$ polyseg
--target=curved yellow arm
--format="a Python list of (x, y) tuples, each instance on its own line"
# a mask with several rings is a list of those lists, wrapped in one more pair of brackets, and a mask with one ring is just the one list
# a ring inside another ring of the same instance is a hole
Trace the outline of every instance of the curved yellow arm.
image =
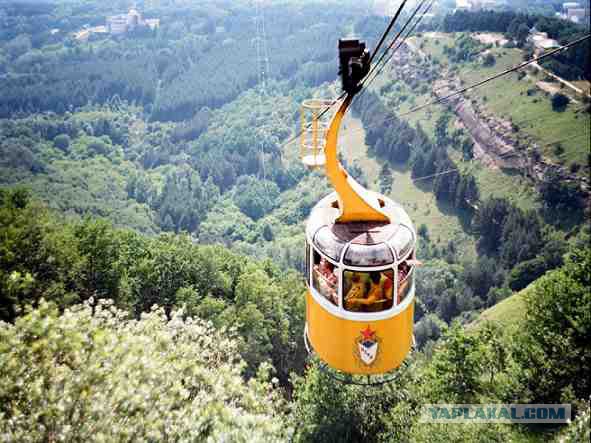
[(342, 120), (352, 100), (353, 95), (348, 95), (341, 105), (333, 118), (327, 133), (325, 146), (326, 168), (326, 174), (333, 185), (338, 196), (340, 214), (336, 221), (337, 223), (360, 222), (390, 222), (389, 218), (380, 210), (380, 205), (378, 200), (375, 196), (349, 176), (338, 160), (337, 155), (338, 134)]

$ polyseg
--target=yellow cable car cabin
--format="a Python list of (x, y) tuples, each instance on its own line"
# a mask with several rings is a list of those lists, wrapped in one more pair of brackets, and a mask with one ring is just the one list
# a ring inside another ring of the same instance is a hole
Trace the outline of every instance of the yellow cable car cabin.
[[(312, 210), (306, 228), (306, 282), (308, 289), (306, 296), (306, 339), (320, 358), (332, 368), (351, 374), (383, 374), (400, 366), (412, 347), (415, 288), (416, 235), (412, 222), (402, 207), (383, 195), (365, 189), (348, 175), (339, 162), (337, 156), (337, 140), (341, 121), (357, 91), (359, 82), (367, 73), (368, 67), (355, 65), (367, 61), (365, 45), (356, 40), (340, 40), (339, 45), (344, 89), (348, 94), (333, 117), (322, 144), (325, 173), (337, 191), (322, 199)], [(313, 165), (302, 155), (302, 160), (310, 167), (319, 167), (316, 161)]]

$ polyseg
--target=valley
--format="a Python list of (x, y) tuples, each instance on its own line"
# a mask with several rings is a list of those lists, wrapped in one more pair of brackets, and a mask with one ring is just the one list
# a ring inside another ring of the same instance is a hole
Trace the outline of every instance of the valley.
[[(529, 441), (577, 441), (589, 420), (588, 347), (590, 298), (590, 153), (589, 42), (474, 89), (470, 86), (539, 54), (534, 29), (564, 44), (589, 32), (584, 27), (519, 6), (490, 10), (457, 11), (453, 2), (436, 2), (391, 51), (393, 56), (356, 96), (340, 130), (339, 157), (347, 172), (362, 184), (402, 204), (415, 225), (418, 243), (414, 316), (415, 347), (390, 384), (373, 387), (336, 382), (335, 374), (307, 353), (302, 336), (306, 324), (304, 227), (313, 205), (333, 190), (322, 169), (308, 170), (300, 160), (301, 102), (311, 98), (333, 99), (339, 95), (337, 40), (355, 34), (373, 47), (392, 18), (371, 2), (298, 0), (280, 2), (214, 0), (149, 2), (58, 0), (23, 2), (9, 0), (0, 4), (0, 378), (0, 432), (9, 441), (47, 441), (197, 441)], [(500, 423), (464, 425), (421, 423), (421, 406), (433, 403), (573, 403), (574, 422), (552, 428)], [(396, 33), (413, 20), (409, 5), (391, 31)], [(138, 13), (156, 27), (123, 22)], [(449, 100), (444, 97), (468, 86), (468, 91)], [(113, 32), (118, 22), (126, 32)]]

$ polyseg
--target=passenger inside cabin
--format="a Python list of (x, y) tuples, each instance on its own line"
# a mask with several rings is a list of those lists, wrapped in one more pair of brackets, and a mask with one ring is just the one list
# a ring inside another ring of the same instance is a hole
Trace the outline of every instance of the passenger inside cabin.
[(346, 279), (350, 281), (350, 286), (345, 297), (345, 309), (355, 312), (378, 312), (390, 308), (392, 305), (393, 271), (375, 271), (368, 273), (363, 273), (346, 271)]
[(337, 284), (338, 280), (334, 269), (334, 265), (324, 258), (322, 257), (318, 257), (318, 261), (315, 253), (315, 262), (318, 263), (314, 265), (313, 280), (314, 286), (316, 290), (335, 305), (338, 305)]
[(351, 285), (345, 297), (345, 308), (350, 311), (359, 311), (365, 299), (366, 295), (366, 287), (365, 283), (362, 279), (360, 273), (347, 271), (347, 274), (350, 275), (350, 279)]
[(334, 272), (334, 265), (326, 260), (325, 258), (321, 258), (319, 266), (319, 271), (328, 282), (333, 285), (336, 285), (337, 278)]

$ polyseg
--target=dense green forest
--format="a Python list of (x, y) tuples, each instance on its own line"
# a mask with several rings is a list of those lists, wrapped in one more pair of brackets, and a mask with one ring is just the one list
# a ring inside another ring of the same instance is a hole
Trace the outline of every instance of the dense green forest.
[[(373, 175), (381, 192), (393, 196), (396, 170), (406, 170), (437, 203), (457, 219), (476, 247), (473, 255), (463, 253), (454, 238), (435, 237), (429, 224), (418, 225), (420, 267), (417, 271), (415, 334), (417, 347), (389, 385), (371, 389), (338, 383), (306, 352), (302, 337), (305, 322), (303, 224), (314, 204), (331, 190), (322, 173), (306, 171), (297, 160), (297, 143), (285, 144), (299, 129), (299, 104), (306, 98), (335, 94), (337, 38), (357, 33), (374, 45), (388, 21), (362, 2), (287, 1), (267, 4), (227, 0), (136, 2), (146, 18), (160, 18), (160, 27), (114, 36), (94, 33), (87, 41), (74, 38), (78, 30), (105, 24), (106, 16), (128, 12), (130, 2), (60, 0), (43, 2), (0, 1), (0, 434), (10, 441), (102, 440), (357, 441), (588, 441), (590, 388), (586, 377), (591, 351), (587, 342), (591, 321), (589, 227), (584, 223), (588, 207), (578, 187), (551, 176), (539, 190), (536, 208), (524, 209), (505, 198), (487, 196), (470, 170), (460, 170), (458, 159), (473, 160), (474, 145), (467, 131), (452, 126), (450, 110), (443, 109), (428, 125), (417, 124), (397, 115), (396, 109), (438, 79), (438, 65), (420, 60), (421, 76), (400, 82), (384, 74), (378, 85), (356, 97), (352, 113), (363, 129), (369, 157), (378, 161), (380, 171), (367, 171), (363, 162), (342, 160), (355, 179), (371, 187)], [(561, 428), (532, 428), (519, 425), (427, 425), (418, 421), (422, 404), (441, 403), (573, 403), (576, 420)], [(446, 32), (487, 31), (503, 32), (527, 53), (529, 49), (519, 33), (534, 24), (562, 42), (580, 34), (580, 28), (533, 14), (489, 13), (449, 15), (441, 19)], [(521, 293), (526, 302), (520, 320), (507, 326), (480, 320), (480, 312), (514, 296)], [(588, 54), (578, 48), (553, 60), (552, 70), (568, 69), (568, 78), (583, 78)], [(454, 64), (475, 61), (483, 46), (463, 33), (447, 52)]]
[[(522, 436), (528, 431), (512, 425), (454, 427), (418, 423), (420, 405), (438, 402), (573, 402), (587, 425), (575, 422), (562, 433), (577, 442), (588, 432), (588, 403), (576, 400), (589, 398), (586, 360), (589, 356), (591, 255), (587, 245), (589, 234), (568, 250), (565, 265), (541, 278), (528, 289), (524, 320), (508, 329), (492, 323), (482, 323), (465, 330), (455, 321), (448, 326), (434, 316), (422, 326), (425, 336), (441, 335), (441, 340), (416, 353), (401, 368), (395, 382), (375, 390), (338, 383), (313, 361), (307, 363), (300, 335), (303, 324), (303, 286), (298, 273), (230, 252), (223, 247), (194, 245), (187, 236), (164, 234), (153, 239), (129, 230), (115, 229), (106, 222), (88, 219), (70, 223), (33, 200), (22, 190), (1, 193), (0, 226), (3, 235), (1, 261), (2, 318), (1, 339), (0, 427), (9, 440), (20, 440), (25, 434), (42, 441), (59, 435), (63, 439), (84, 439), (96, 431), (105, 438), (228, 438), (241, 440), (286, 438), (287, 434), (299, 441), (433, 441), (434, 435), (442, 441), (504, 441)], [(287, 388), (292, 404), (280, 399)], [(425, 272), (422, 282), (438, 280)], [(446, 273), (443, 263), (435, 271)], [(251, 380), (244, 386), (240, 376)], [(363, 405), (371, 404), (371, 414)]]

